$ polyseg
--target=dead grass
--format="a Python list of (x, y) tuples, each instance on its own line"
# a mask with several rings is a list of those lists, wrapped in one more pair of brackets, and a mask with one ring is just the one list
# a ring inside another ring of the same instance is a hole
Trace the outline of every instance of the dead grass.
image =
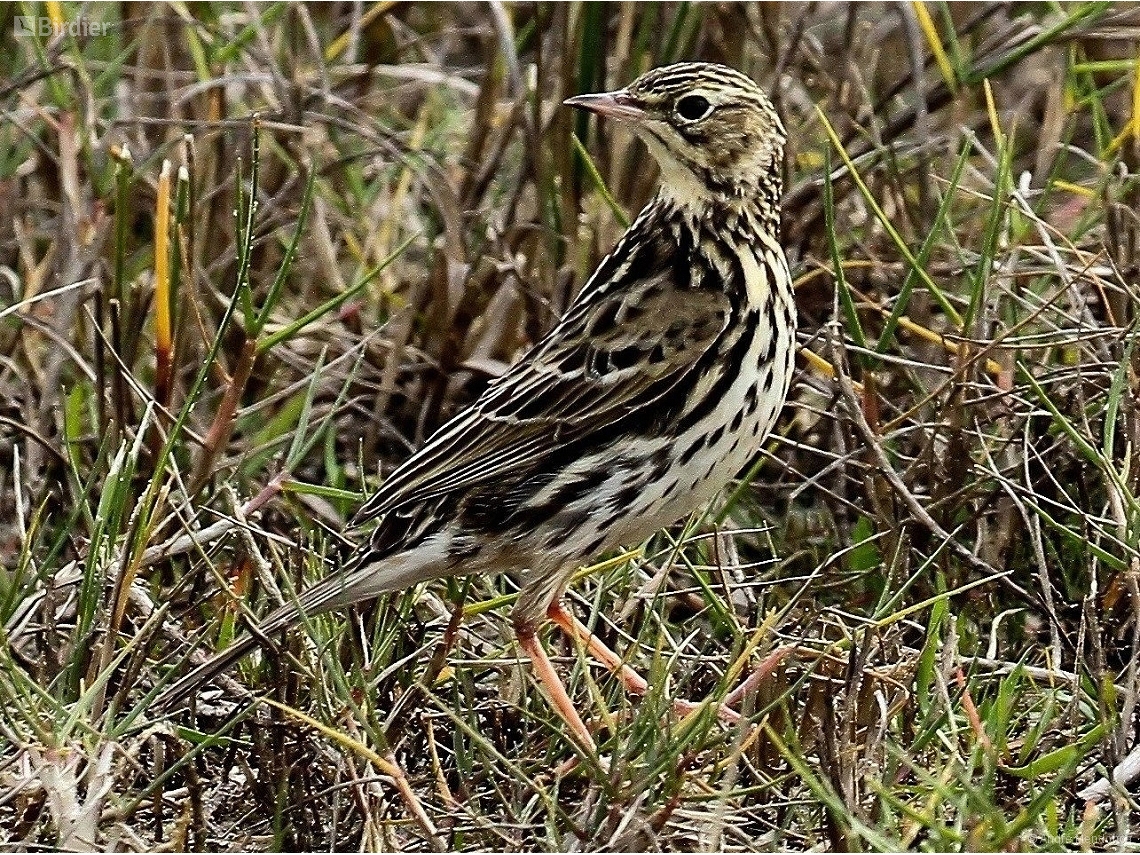
[[(0, 678), (0, 831), (8, 848), (626, 850), (1135, 849), (1140, 619), (1140, 355), (1136, 351), (1140, 14), (1134, 6), (901, 5), (89, 5), (45, 3), (0, 8), (0, 607), (6, 641)], [(749, 71), (773, 94), (790, 132), (784, 237), (796, 276), (804, 360), (777, 435), (714, 511), (581, 573), (573, 609), (654, 684), (639, 703), (558, 635), (548, 640), (597, 733), (605, 763), (579, 757), (525, 671), (507, 630), (511, 579), (448, 581), (325, 618), (236, 669), (189, 712), (157, 718), (148, 704), (188, 664), (337, 561), (340, 528), (363, 494), (547, 328), (655, 185), (645, 154), (626, 135), (558, 106), (567, 95), (621, 85), (646, 68), (679, 58), (720, 60)], [(721, 698), (778, 648), (790, 652), (745, 701), (750, 728), (669, 714), (671, 697)], [(111, 23), (107, 35), (51, 38), (18, 35), (16, 14)]]

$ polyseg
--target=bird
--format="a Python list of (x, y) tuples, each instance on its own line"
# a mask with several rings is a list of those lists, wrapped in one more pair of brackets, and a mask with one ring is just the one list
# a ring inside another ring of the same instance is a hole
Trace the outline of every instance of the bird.
[(572, 96), (563, 103), (629, 127), (659, 164), (659, 189), (577, 293), (559, 320), (473, 402), (445, 423), (385, 479), (348, 524), (356, 550), (335, 570), (167, 689), (158, 706), (177, 702), (227, 669), (260, 643), (314, 615), (442, 577), (508, 572), (518, 577), (520, 588), (511, 616), (514, 633), (555, 709), (584, 750), (597, 747), (538, 638), (539, 629), (547, 619), (581, 640), (634, 691), (643, 693), (647, 683), (584, 627), (560, 602), (574, 571), (601, 553), (645, 541), (659, 530), (706, 507), (756, 454), (785, 403), (794, 367), (796, 312), (790, 269), (779, 239), (785, 129), (769, 98), (749, 76), (725, 65), (684, 61), (651, 69), (620, 90)]

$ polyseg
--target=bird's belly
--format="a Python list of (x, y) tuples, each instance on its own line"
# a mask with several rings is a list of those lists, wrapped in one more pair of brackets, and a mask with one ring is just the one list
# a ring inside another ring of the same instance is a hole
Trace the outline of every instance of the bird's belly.
[[(783, 401), (789, 377), (773, 377), (767, 390), (750, 410), (748, 393), (755, 383), (763, 387), (766, 372), (783, 373), (783, 365), (762, 365), (750, 360), (753, 370), (741, 372), (738, 378), (711, 413), (678, 437), (659, 440), (655, 450), (668, 445), (673, 463), (661, 478), (646, 478), (639, 499), (640, 513), (631, 506), (623, 520), (615, 526), (607, 546), (629, 545), (642, 541), (660, 529), (708, 505), (756, 454), (775, 420)], [(685, 458), (685, 451), (698, 442), (702, 443), (700, 450)]]
[[(782, 406), (791, 375), (791, 352), (779, 350), (773, 360), (768, 348), (771, 327), (764, 325), (758, 330), (731, 383), (709, 411), (677, 435), (666, 426), (660, 435), (626, 437), (614, 446), (580, 457), (526, 502), (529, 509), (545, 509), (549, 514), (543, 523), (518, 536), (554, 565), (574, 566), (616, 547), (637, 545), (657, 531), (708, 505), (758, 451)], [(714, 394), (719, 378), (710, 373), (689, 396), (690, 403), (675, 418), (679, 424), (700, 400)]]

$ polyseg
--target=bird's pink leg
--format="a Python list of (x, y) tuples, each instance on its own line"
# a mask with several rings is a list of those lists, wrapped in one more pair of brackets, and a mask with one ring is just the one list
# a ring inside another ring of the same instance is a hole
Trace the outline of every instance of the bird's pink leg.
[(548, 607), (547, 615), (567, 636), (583, 643), (591, 655), (602, 662), (607, 668), (619, 677), (629, 692), (639, 697), (644, 696), (648, 690), (648, 682), (598, 638), (559, 602), (555, 601)]
[[(557, 600), (548, 607), (547, 616), (568, 636), (583, 643), (591, 654), (619, 677), (629, 693), (639, 697), (644, 696), (648, 689), (648, 682), (599, 639)], [(745, 695), (771, 673), (791, 648), (781, 648), (770, 654), (758, 668), (739, 686), (734, 690), (718, 708), (718, 717), (732, 724), (741, 721), (741, 715), (729, 705), (738, 703)], [(678, 698), (673, 703), (675, 711), (680, 717), (700, 708), (700, 704)]]
[(750, 675), (725, 697), (724, 705), (737, 705), (749, 692), (754, 690), (763, 680), (773, 673), (786, 656), (794, 650), (794, 646), (785, 646), (774, 649), (753, 671)]
[(553, 665), (539, 641), (534, 627), (529, 624), (516, 624), (515, 632), (521, 646), (531, 660), (535, 674), (546, 689), (553, 706), (569, 727), (579, 742), (593, 754), (596, 754), (596, 746), (590, 733), (577, 711)]

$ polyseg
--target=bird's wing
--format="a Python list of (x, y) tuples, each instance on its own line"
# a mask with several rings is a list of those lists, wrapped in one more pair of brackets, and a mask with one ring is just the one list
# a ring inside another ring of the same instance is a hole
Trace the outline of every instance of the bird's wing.
[(556, 327), (466, 410), (441, 428), (426, 445), (397, 468), (357, 513), (352, 523), (358, 526), (403, 505), (431, 500), (449, 492), (495, 482), (562, 444), (605, 428), (637, 408), (650, 407), (699, 363), (725, 330), (730, 317), (730, 301), (722, 292), (676, 288), (669, 271), (659, 271), (655, 275), (623, 284), (606, 295), (575, 303)]

